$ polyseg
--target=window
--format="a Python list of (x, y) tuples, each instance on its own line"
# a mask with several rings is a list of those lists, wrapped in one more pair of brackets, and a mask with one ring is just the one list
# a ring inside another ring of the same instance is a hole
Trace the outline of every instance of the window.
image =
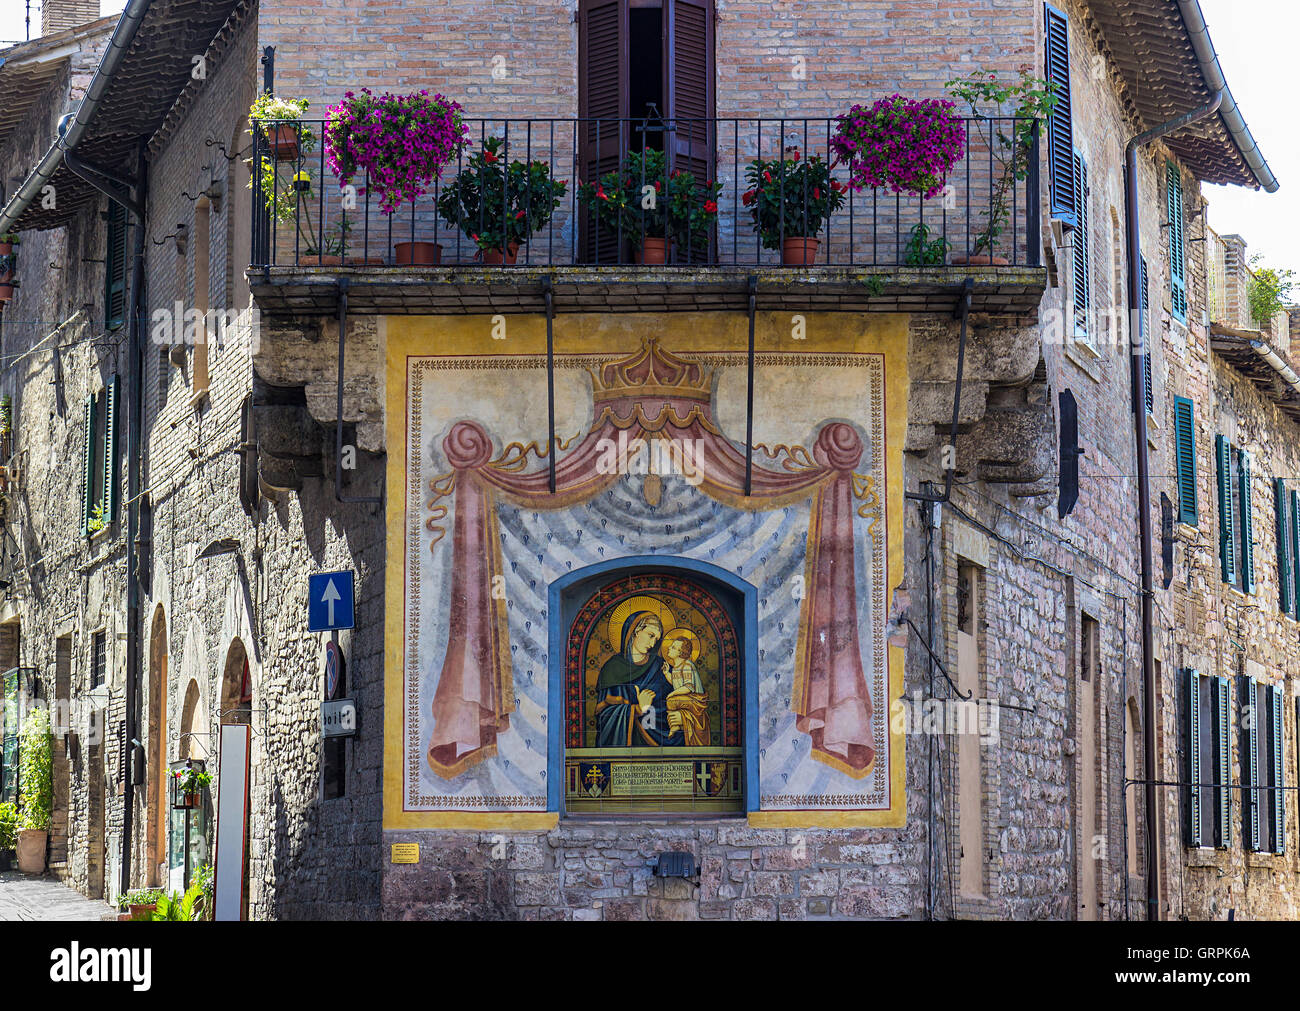
[(1183, 685), (1185, 808), (1186, 844), (1190, 847), (1211, 846), (1230, 847), (1230, 688), (1228, 679), (1204, 675), (1195, 670), (1183, 670)]
[(1297, 585), (1297, 580), (1300, 576), (1300, 503), (1295, 490), (1287, 489), (1284, 478), (1275, 478), (1275, 491), (1276, 537), (1278, 548), (1279, 609), (1283, 613), (1300, 619), (1300, 589)]
[(1074, 163), (1068, 35), (1069, 23), (1066, 14), (1045, 3), (1045, 21), (1046, 79), (1055, 84), (1057, 102), (1048, 124), (1048, 134), (1051, 216), (1071, 226), (1078, 226), (1076, 177)]
[(1246, 847), (1252, 851), (1284, 853), (1285, 800), (1283, 762), (1282, 690), (1242, 675), (1241, 680), (1241, 759), (1243, 790), (1243, 831)]
[(1185, 248), (1183, 190), (1181, 174), (1173, 160), (1167, 163), (1167, 200), (1172, 314), (1180, 321), (1186, 322), (1188, 310), (1185, 270)]
[(1250, 483), (1251, 471), (1251, 456), (1232, 444), (1221, 435), (1216, 435), (1217, 476), (1220, 519), (1220, 547), (1221, 573), (1224, 581), (1245, 593), (1254, 593), (1252, 500)]
[(1073, 308), (1076, 337), (1088, 337), (1090, 333), (1091, 268), (1089, 234), (1090, 225), (1088, 212), (1089, 194), (1087, 164), (1081, 153), (1076, 151), (1074, 157), (1078, 214), (1078, 226), (1074, 233), (1073, 264)]
[(95, 688), (104, 685), (106, 680), (107, 651), (106, 646), (106, 634), (104, 630), (93, 632), (91, 648), (91, 687)]
[[(983, 785), (980, 738), (969, 725), (957, 738), (958, 777), (959, 875), (961, 895), (970, 898), (985, 898), (983, 829), (984, 821)], [(983, 695), (982, 677), (984, 669), (981, 632), (984, 608), (983, 570), (979, 566), (963, 561), (957, 568), (957, 631), (958, 685), (962, 696), (969, 696), (972, 702)]]
[[(625, 153), (645, 148), (667, 150), (670, 167), (692, 172), (700, 181), (713, 178), (714, 123), (714, 13), (712, 0), (579, 0), (579, 116), (582, 122), (580, 179), (590, 180), (617, 168)], [(616, 239), (583, 222), (585, 258), (598, 262), (617, 262)], [(667, 129), (655, 129), (661, 119)]]
[(106, 328), (111, 330), (122, 327), (126, 317), (126, 255), (128, 223), (126, 209), (114, 201), (110, 201), (107, 216), (107, 230), (105, 284), (105, 300)]
[(84, 402), (82, 515), (81, 534), (86, 537), (104, 530), (115, 521), (120, 473), (118, 445), (119, 377), (113, 374), (101, 391), (87, 396)]
[(1142, 340), (1143, 352), (1143, 370), (1145, 410), (1150, 417), (1155, 415), (1155, 396), (1154, 391), (1152, 346), (1150, 342), (1151, 331), (1147, 260), (1141, 256), (1139, 282), (1142, 307), (1142, 324), (1140, 336)]
[(1198, 524), (1194, 409), (1191, 400), (1183, 397), (1175, 397), (1175, 449), (1179, 503), (1179, 522), (1193, 526)]

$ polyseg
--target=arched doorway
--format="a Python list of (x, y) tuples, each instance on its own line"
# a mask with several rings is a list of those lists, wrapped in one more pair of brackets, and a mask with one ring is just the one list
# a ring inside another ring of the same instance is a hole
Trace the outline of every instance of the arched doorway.
[(147, 786), (147, 884), (153, 888), (164, 885), (164, 867), (167, 861), (167, 838), (169, 809), (167, 762), (167, 653), (166, 618), (161, 603), (155, 610), (150, 637), (149, 660), (148, 734), (149, 745), (148, 760), (149, 780)]
[[(247, 653), (241, 639), (235, 638), (228, 649), (223, 670), (219, 722), (223, 725), (251, 726), (253, 687)], [(241, 919), (248, 920), (249, 887), (250, 883), (249, 866), (249, 804), (247, 794), (244, 802), (245, 820), (243, 832), (244, 848), (242, 863), (242, 894)]]

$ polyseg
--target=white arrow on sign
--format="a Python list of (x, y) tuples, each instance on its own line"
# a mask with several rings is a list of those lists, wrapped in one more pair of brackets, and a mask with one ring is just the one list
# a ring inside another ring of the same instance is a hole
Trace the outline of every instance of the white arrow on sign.
[(335, 625), (335, 620), (334, 613), (335, 603), (341, 599), (341, 597), (332, 578), (327, 583), (322, 598), (322, 602), (326, 604), (328, 611), (327, 625)]

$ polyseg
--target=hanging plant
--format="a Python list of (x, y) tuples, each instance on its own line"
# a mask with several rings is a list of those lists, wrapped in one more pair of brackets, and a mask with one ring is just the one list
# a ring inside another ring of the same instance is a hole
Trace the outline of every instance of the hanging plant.
[(915, 193), (929, 199), (942, 190), (948, 174), (964, 154), (966, 137), (962, 119), (952, 113), (955, 103), (937, 99), (915, 100), (896, 94), (876, 101), (869, 109), (857, 104), (839, 119), (829, 145), (835, 161), (849, 167), (849, 185), (855, 190), (866, 188), (886, 188), (895, 193)]
[(431, 97), (427, 91), (406, 95), (384, 94), (376, 97), (366, 88), (358, 95), (348, 91), (342, 101), (329, 109), (325, 132), (325, 150), (329, 165), (343, 182), (348, 182), (361, 172), (369, 172), (369, 185), (380, 195), (380, 211), (390, 215), (404, 202), (412, 201), (427, 192), (447, 164), (454, 161), (466, 142), (467, 134), (461, 105), (439, 94)]
[(310, 104), (304, 99), (284, 99), (271, 94), (263, 93), (256, 98), (249, 110), (250, 121), (262, 131), (270, 157), (279, 160), (295, 160), (299, 155), (299, 151), (314, 151), (316, 140), (314, 132), (300, 121)]

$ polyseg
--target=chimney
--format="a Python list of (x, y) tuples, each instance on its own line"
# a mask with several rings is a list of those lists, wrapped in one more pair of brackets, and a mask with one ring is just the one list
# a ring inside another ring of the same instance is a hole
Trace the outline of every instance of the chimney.
[(96, 20), (100, 17), (100, 0), (43, 0), (41, 19), (41, 36), (48, 36), (63, 31), (76, 28)]

